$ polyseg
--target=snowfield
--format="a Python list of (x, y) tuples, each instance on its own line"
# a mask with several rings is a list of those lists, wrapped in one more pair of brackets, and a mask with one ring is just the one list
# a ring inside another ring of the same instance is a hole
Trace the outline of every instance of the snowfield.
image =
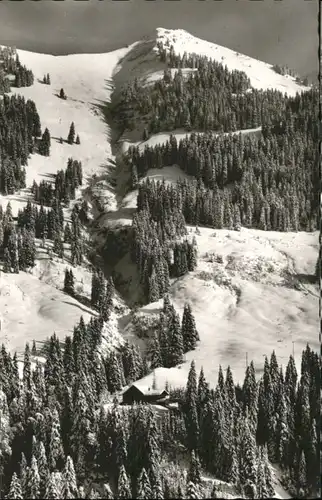
[[(66, 168), (69, 157), (82, 161), (84, 184), (85, 189), (90, 178), (94, 175), (106, 177), (107, 169), (111, 165), (109, 160), (113, 159), (110, 142), (110, 131), (99, 108), (109, 101), (113, 88), (112, 77), (119, 61), (133, 46), (103, 54), (88, 54), (60, 56), (54, 56), (17, 50), (21, 63), (32, 69), (35, 77), (35, 82), (33, 86), (24, 88), (12, 89), (12, 94), (19, 94), (35, 102), (40, 118), (43, 132), (47, 126), (51, 135), (51, 150), (49, 158), (34, 153), (30, 158), (26, 170), (26, 179), (27, 189), (22, 191), (21, 196), (14, 195), (4, 197), (0, 195), (0, 202), (4, 205), (10, 200), (14, 214), (24, 206), (30, 194), (29, 191), (34, 179), (38, 184), (41, 180), (50, 181), (57, 170)], [(66, 141), (71, 122), (74, 122), (76, 132), (80, 137), (81, 145), (69, 145)], [(51, 85), (44, 85), (42, 81), (43, 75), (50, 73)], [(59, 99), (59, 93), (62, 87), (67, 95), (67, 100)], [(65, 142), (60, 144), (61, 137)]]
[[(319, 326), (319, 293), (317, 285), (308, 283), (310, 277), (314, 272), (318, 250), (318, 233), (289, 233), (265, 232), (243, 228), (240, 232), (199, 228), (200, 235), (190, 226), (189, 237), (195, 236), (198, 244), (198, 266), (195, 271), (173, 281), (170, 292), (170, 298), (181, 317), (185, 301), (191, 304), (201, 340), (196, 350), (188, 353), (182, 365), (171, 369), (159, 368), (155, 371), (158, 387), (162, 389), (167, 381), (171, 387), (185, 386), (191, 361), (195, 359), (197, 371), (203, 366), (206, 378), (212, 387), (217, 383), (219, 363), (225, 370), (229, 364), (232, 369), (235, 382), (243, 382), (247, 360), (253, 360), (259, 377), (262, 372), (265, 355), (269, 357), (274, 349), (279, 363), (285, 366), (293, 349), (299, 373), (301, 353), (308, 342), (313, 349), (319, 350), (318, 330)], [(140, 309), (147, 315), (157, 315), (162, 306), (162, 300)], [(138, 382), (145, 387), (152, 387), (153, 373)], [(297, 284), (302, 279), (303, 283)]]
[(35, 338), (38, 347), (55, 332), (63, 340), (66, 335), (71, 335), (74, 327), (79, 321), (81, 314), (87, 322), (92, 312), (91, 310), (63, 292), (40, 280), (35, 276), (22, 272), (18, 274), (5, 274), (1, 272), (0, 279), (0, 315), (1, 321), (0, 342), (5, 344), (12, 351), (22, 352), (27, 341), (31, 344)]

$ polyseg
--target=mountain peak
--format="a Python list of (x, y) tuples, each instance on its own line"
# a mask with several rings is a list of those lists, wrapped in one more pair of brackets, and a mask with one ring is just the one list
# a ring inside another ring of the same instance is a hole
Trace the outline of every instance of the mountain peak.
[(299, 83), (296, 78), (289, 75), (280, 74), (275, 71), (273, 65), (258, 60), (236, 51), (205, 40), (203, 40), (182, 29), (167, 29), (160, 27), (157, 30), (156, 42), (162, 42), (165, 48), (169, 50), (172, 45), (175, 53), (179, 55), (188, 54), (196, 54), (200, 56), (204, 56), (226, 66), (229, 71), (243, 71), (249, 78), (253, 88), (266, 90), (270, 89), (274, 90), (278, 90), (289, 95), (293, 95), (310, 89)]

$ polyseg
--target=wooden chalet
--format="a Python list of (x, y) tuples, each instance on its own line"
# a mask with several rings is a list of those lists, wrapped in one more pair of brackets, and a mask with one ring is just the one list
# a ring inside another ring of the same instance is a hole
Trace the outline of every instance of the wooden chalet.
[(148, 388), (146, 390), (138, 387), (137, 388), (136, 384), (132, 384), (129, 388), (124, 391), (123, 394), (122, 405), (130, 405), (134, 403), (164, 404), (167, 400), (169, 396), (168, 390), (156, 390)]

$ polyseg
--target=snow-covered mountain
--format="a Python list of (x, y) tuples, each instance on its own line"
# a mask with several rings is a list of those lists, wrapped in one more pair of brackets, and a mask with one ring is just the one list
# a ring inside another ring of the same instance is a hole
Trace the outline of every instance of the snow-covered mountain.
[[(298, 356), (307, 342), (317, 345), (318, 312), (318, 295), (313, 286), (308, 290), (291, 290), (281, 286), (281, 276), (284, 271), (309, 272), (314, 268), (318, 245), (317, 233), (271, 233), (244, 229), (239, 233), (222, 230), (213, 238), (214, 231), (201, 228), (200, 235), (196, 235), (199, 247), (198, 270), (173, 283), (170, 296), (181, 313), (185, 301), (191, 301), (202, 341), (196, 351), (187, 355), (187, 361), (180, 369), (160, 370), (161, 379), (180, 385), (185, 382), (191, 359), (196, 359), (197, 369), (204, 366), (207, 379), (215, 384), (219, 363), (233, 366), (236, 381), (244, 376), (245, 352), (261, 369), (264, 355), (275, 349), (280, 362), (285, 362), (295, 341)], [(185, 31), (159, 28), (154, 37), (137, 42), (126, 48), (106, 54), (89, 54), (62, 56), (53, 56), (18, 50), (20, 61), (34, 72), (35, 82), (32, 87), (13, 89), (18, 93), (35, 101), (43, 129), (48, 126), (52, 139), (51, 155), (46, 158), (33, 153), (27, 167), (27, 190), (11, 196), (0, 196), (0, 203), (4, 206), (10, 200), (15, 215), (31, 195), (30, 188), (33, 180), (42, 180), (66, 166), (68, 157), (82, 161), (85, 184), (78, 194), (80, 201), (85, 196), (89, 203), (95, 195), (106, 209), (96, 222), (98, 241), (101, 228), (131, 223), (131, 213), (135, 208), (136, 192), (128, 193), (125, 199), (119, 197), (110, 183), (111, 177), (122, 185), (122, 175), (115, 170), (115, 152), (112, 140), (114, 132), (102, 113), (102, 107), (110, 102), (113, 90), (117, 93), (120, 86), (136, 77), (143, 85), (163, 76), (164, 66), (157, 57), (157, 43), (162, 42), (168, 49), (173, 46), (176, 53), (194, 53), (212, 58), (232, 69), (242, 70), (249, 76), (252, 86), (257, 89), (275, 88), (291, 95), (308, 89), (296, 83), (294, 78), (277, 74), (270, 65), (212, 43), (194, 37)], [(62, 291), (65, 262), (58, 259), (50, 260), (39, 248), (39, 261), (31, 276), (23, 272), (17, 276), (0, 274), (0, 315), (1, 323), (0, 340), (21, 352), (27, 339), (43, 340), (54, 332), (63, 337), (71, 332), (73, 324), (81, 314), (90, 315), (91, 311), (74, 300), (65, 301)], [(72, 120), (81, 139), (81, 145), (60, 144), (59, 137), (66, 137)], [(79, 287), (88, 297), (90, 275), (87, 269), (77, 269), (75, 273)], [(147, 176), (162, 178), (170, 182), (176, 181), (179, 172), (169, 166), (160, 172), (148, 171)], [(131, 322), (115, 321), (117, 333), (135, 339)], [(230, 262), (229, 270), (225, 265), (219, 271), (210, 258), (213, 251), (223, 254), (224, 262)], [(124, 136), (117, 146), (125, 149), (131, 143), (138, 143), (138, 138)], [(159, 134), (149, 138), (149, 143), (155, 144), (166, 141), (170, 134)], [(143, 307), (144, 314), (149, 315), (160, 307), (160, 302)], [(228, 286), (225, 280), (212, 280), (214, 274), (226, 274), (232, 286)], [(52, 85), (42, 85), (41, 80), (45, 73), (50, 73)], [(65, 101), (56, 97), (62, 87), (69, 98)], [(178, 131), (178, 135), (185, 136), (185, 131)], [(126, 263), (121, 261), (119, 268), (125, 267)], [(267, 268), (274, 269), (268, 277)], [(97, 216), (93, 207), (93, 219)], [(259, 133), (260, 128), (250, 132)]]

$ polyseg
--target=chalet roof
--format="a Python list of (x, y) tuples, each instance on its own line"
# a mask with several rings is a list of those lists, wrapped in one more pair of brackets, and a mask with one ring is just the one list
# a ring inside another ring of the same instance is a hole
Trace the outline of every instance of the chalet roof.
[(134, 383), (126, 389), (123, 393), (124, 394), (134, 387), (136, 389), (141, 392), (142, 395), (147, 396), (164, 396), (169, 394), (167, 390), (163, 389), (163, 390), (158, 389), (154, 389), (147, 387), (139, 386), (138, 384)]

